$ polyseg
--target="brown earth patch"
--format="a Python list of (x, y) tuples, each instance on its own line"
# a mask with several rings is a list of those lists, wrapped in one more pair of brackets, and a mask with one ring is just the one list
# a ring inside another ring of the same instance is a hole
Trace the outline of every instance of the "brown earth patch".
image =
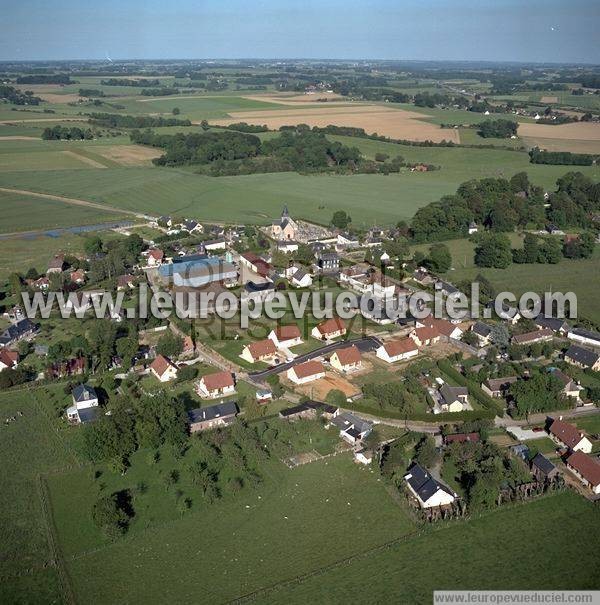
[(0, 140), (4, 141), (15, 140), (41, 140), (37, 137), (12, 135), (10, 136), (0, 136)]
[(540, 100), (541, 103), (558, 103), (558, 97), (556, 96), (542, 96)]
[(577, 123), (563, 124), (558, 125), (527, 123), (523, 123), (519, 124), (518, 134), (522, 137), (541, 138), (567, 140), (592, 141), (600, 141), (600, 123), (594, 123), (581, 122)]
[(356, 395), (360, 392), (358, 388), (350, 382), (344, 377), (332, 372), (326, 372), (325, 377), (303, 385), (297, 385), (290, 383), (296, 391), (318, 401), (324, 401), (328, 393), (332, 390), (341, 390), (348, 398)]
[(150, 164), (152, 159), (162, 155), (162, 151), (157, 149), (136, 145), (115, 145), (113, 146), (99, 146), (94, 148), (94, 152), (105, 158), (126, 166), (137, 166)]
[(217, 125), (227, 125), (240, 121), (260, 125), (266, 124), (270, 129), (278, 129), (282, 126), (305, 123), (312, 127), (324, 127), (328, 125), (348, 126), (362, 128), (369, 134), (376, 133), (398, 139), (439, 142), (443, 140), (451, 140), (459, 144), (459, 133), (452, 129), (443, 129), (439, 126), (424, 121), (428, 116), (416, 112), (394, 109), (388, 107), (372, 105), (336, 106), (324, 104), (321, 108), (304, 108), (300, 110), (252, 111), (230, 112), (230, 118), (212, 122)]
[(250, 100), (259, 101), (281, 105), (300, 106), (307, 104), (314, 104), (321, 105), (320, 99), (327, 99), (327, 102), (332, 102), (350, 104), (351, 102), (348, 98), (336, 93), (316, 93), (314, 94), (286, 95), (246, 95), (241, 97)]
[(550, 151), (562, 151), (575, 153), (594, 154), (600, 154), (600, 141), (588, 141), (568, 139), (555, 139), (524, 137), (523, 140), (527, 147), (538, 147)]

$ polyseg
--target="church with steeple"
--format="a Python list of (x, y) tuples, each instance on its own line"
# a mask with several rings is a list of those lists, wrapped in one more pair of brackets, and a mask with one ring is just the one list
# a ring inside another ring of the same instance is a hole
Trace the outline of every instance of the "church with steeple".
[(271, 226), (271, 235), (274, 239), (281, 240), (296, 240), (299, 232), (299, 225), (290, 217), (287, 205), (284, 205), (280, 219), (273, 222)]

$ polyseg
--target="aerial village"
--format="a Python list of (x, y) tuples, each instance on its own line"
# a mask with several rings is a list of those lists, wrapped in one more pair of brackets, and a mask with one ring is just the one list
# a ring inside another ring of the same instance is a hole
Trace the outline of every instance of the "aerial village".
[[(387, 474), (419, 515), (431, 520), (466, 514), (465, 494), (475, 481), (463, 468), (466, 460), (495, 459), (495, 476), (479, 477), (479, 498), (493, 497), (495, 504), (534, 497), (552, 489), (571, 489), (590, 500), (600, 499), (600, 408), (600, 333), (542, 311), (534, 320), (510, 311), (461, 320), (385, 316), (375, 313), (318, 320), (307, 311), (301, 319), (288, 314), (280, 321), (259, 317), (246, 329), (216, 317), (214, 307), (203, 320), (128, 318), (125, 309), (136, 305), (141, 285), (174, 293), (233, 292), (243, 300), (268, 301), (278, 292), (347, 291), (384, 301), (404, 299), (417, 290), (437, 291), (447, 298), (460, 290), (458, 286), (438, 277), (420, 258), (403, 259), (395, 246), (396, 232), (375, 226), (359, 233), (293, 219), (285, 205), (280, 216), (264, 227), (201, 224), (194, 220), (152, 216), (148, 226), (161, 236), (150, 239), (121, 229), (120, 239), (106, 242), (91, 236), (83, 259), (58, 250), (53, 252), (44, 275), (30, 271), (18, 289), (31, 292), (63, 291), (92, 326), (72, 317), (63, 321), (54, 310), (49, 319), (28, 319), (16, 297), (5, 310), (0, 338), (0, 381), (2, 388), (26, 388), (28, 383), (65, 383), (65, 395), (57, 404), (57, 416), (67, 430), (77, 431), (111, 414), (106, 403), (128, 383), (145, 395), (164, 389), (184, 396), (188, 435), (268, 418), (299, 427), (311, 422), (330, 446), (325, 452), (310, 448), (290, 454), (283, 461), (290, 469), (330, 455), (350, 451), (359, 469)], [(90, 320), (95, 301), (105, 291), (123, 294), (125, 310), (106, 309), (104, 319)], [(23, 414), (0, 420), (0, 427), (27, 420)], [(495, 487), (491, 497), (483, 488), (491, 482)]]

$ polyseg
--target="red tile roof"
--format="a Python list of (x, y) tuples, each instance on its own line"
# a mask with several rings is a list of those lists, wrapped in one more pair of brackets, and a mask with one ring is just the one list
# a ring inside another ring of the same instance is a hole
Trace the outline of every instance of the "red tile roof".
[(447, 435), (445, 437), (445, 443), (452, 443), (456, 442), (460, 443), (467, 442), (477, 442), (481, 439), (479, 433), (475, 432), (469, 433), (462, 433)]
[(337, 317), (326, 320), (317, 326), (318, 331), (323, 335), (334, 334), (338, 332), (346, 333), (346, 329), (344, 321)]
[(313, 360), (311, 360), (293, 367), (294, 372), (298, 378), (304, 378), (318, 374), (324, 372), (324, 368), (321, 362)]
[(158, 376), (162, 376), (166, 372), (169, 367), (173, 367), (172, 362), (165, 357), (160, 355), (151, 363), (150, 367)]
[(418, 348), (414, 341), (409, 338), (403, 338), (399, 339), (395, 339), (387, 342), (383, 345), (385, 350), (389, 357), (395, 357), (405, 353), (418, 350)]
[(19, 355), (17, 351), (14, 351), (3, 348), (4, 349), (0, 349), (0, 362), (9, 368), (12, 368), (17, 363), (19, 359)]
[(579, 443), (584, 436), (584, 433), (579, 431), (575, 426), (559, 420), (554, 420), (550, 427), (550, 432), (568, 447), (572, 449), (574, 447)]
[(582, 452), (578, 451), (571, 454), (567, 460), (567, 464), (574, 469), (594, 487), (600, 484), (600, 461), (593, 457)]
[(151, 249), (149, 252), (148, 256), (153, 258), (158, 261), (160, 260), (164, 257), (164, 253), (162, 250), (158, 249)]
[(279, 326), (275, 329), (275, 333), (279, 341), (283, 341), (296, 339), (301, 337), (301, 332), (297, 325), (293, 324), (294, 325), (285, 325)]
[(272, 340), (268, 339), (259, 341), (253, 342), (247, 345), (249, 351), (252, 357), (256, 360), (276, 354), (276, 349), (275, 345)]
[(425, 342), (439, 337), (440, 335), (439, 331), (435, 327), (427, 326), (426, 327), (418, 328), (414, 331), (416, 336), (421, 342)]
[(207, 391), (211, 391), (228, 387), (234, 386), (234, 381), (233, 376), (231, 372), (221, 371), (222, 372), (217, 372), (203, 376), (201, 380), (204, 384)]
[(361, 355), (359, 349), (354, 345), (350, 345), (352, 346), (342, 348), (335, 351), (334, 355), (336, 355), (343, 366), (356, 364), (361, 361)]

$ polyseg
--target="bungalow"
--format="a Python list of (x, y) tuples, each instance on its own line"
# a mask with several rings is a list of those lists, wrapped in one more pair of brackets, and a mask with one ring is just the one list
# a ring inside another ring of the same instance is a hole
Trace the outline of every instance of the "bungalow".
[(0, 371), (3, 371), (5, 369), (14, 369), (17, 365), (19, 361), (19, 354), (17, 351), (13, 351), (3, 347), (0, 351)]
[(383, 344), (377, 349), (376, 354), (377, 357), (389, 363), (394, 363), (398, 361), (402, 361), (407, 360), (418, 355), (418, 348), (415, 342), (409, 338), (402, 338), (388, 341)]
[(447, 435), (444, 438), (444, 445), (450, 445), (453, 443), (475, 443), (480, 441), (480, 434), (476, 432), (472, 432), (468, 433), (459, 433)]
[(49, 263), (46, 273), (48, 274), (55, 273), (62, 273), (65, 267), (65, 258), (64, 254), (58, 254), (53, 257)]
[(558, 468), (541, 453), (537, 453), (531, 461), (531, 469), (532, 473), (537, 480), (542, 482), (545, 481), (552, 481), (559, 473)]
[(163, 261), (164, 256), (164, 252), (159, 249), (149, 249), (147, 257), (147, 265), (151, 267), (160, 265)]
[(576, 399), (580, 399), (580, 394), (583, 389), (577, 382), (557, 368), (552, 368), (548, 371), (555, 377), (563, 384), (563, 388), (561, 393), (567, 397), (571, 397)]
[(362, 365), (361, 354), (359, 350), (354, 344), (353, 345), (336, 350), (332, 355), (330, 361), (332, 367), (341, 372), (352, 372), (361, 369)]
[(341, 438), (353, 445), (359, 443), (369, 435), (373, 427), (371, 423), (349, 412), (343, 412), (331, 419), (330, 424), (339, 429)]
[(450, 339), (459, 340), (463, 333), (462, 329), (456, 325), (445, 319), (429, 318), (423, 320), (424, 327), (434, 328), (440, 335)]
[(253, 342), (245, 346), (244, 347), (240, 356), (241, 358), (250, 363), (255, 363), (259, 361), (265, 361), (275, 355), (277, 351), (275, 344), (271, 339), (268, 338), (263, 340)]
[(287, 371), (287, 377), (293, 382), (297, 384), (305, 384), (324, 377), (325, 375), (325, 370), (322, 363), (314, 360), (311, 360), (294, 366)]
[(587, 455), (579, 450), (570, 455), (566, 461), (567, 468), (573, 472), (581, 481), (584, 485), (589, 487), (594, 494), (600, 494), (600, 462), (597, 458)]
[(564, 360), (572, 365), (583, 368), (589, 368), (595, 371), (600, 371), (600, 354), (577, 345), (571, 345), (564, 355)]
[(448, 487), (431, 476), (429, 472), (417, 463), (414, 463), (404, 477), (409, 490), (416, 498), (421, 508), (431, 508), (441, 506), (446, 506), (452, 504), (458, 496)]
[(188, 420), (190, 433), (193, 433), (218, 427), (230, 425), (234, 420), (238, 412), (238, 408), (236, 402), (226, 402), (211, 406), (194, 409), (188, 412)]
[(508, 376), (510, 377), (496, 378), (491, 378), (484, 381), (481, 385), (482, 390), (489, 396), (495, 398), (500, 398), (505, 396), (511, 384), (517, 382), (518, 378), (517, 376)]
[(373, 459), (373, 450), (366, 448), (362, 448), (354, 452), (354, 460), (361, 464), (368, 465), (372, 463)]
[(135, 276), (128, 274), (118, 276), (117, 281), (117, 289), (122, 290), (133, 289), (135, 286)]
[(588, 330), (581, 328), (574, 328), (568, 332), (567, 337), (568, 338), (580, 344), (593, 346), (600, 347), (600, 333), (593, 331)]
[(468, 405), (468, 391), (467, 387), (454, 387), (444, 383), (439, 390), (439, 394), (441, 398), (440, 407), (442, 412), (460, 412), (464, 410), (466, 405)]
[(552, 341), (554, 334), (552, 330), (547, 328), (542, 329), (522, 334), (518, 334), (512, 337), (511, 342), (514, 345), (529, 345), (540, 342)]
[(228, 396), (235, 393), (235, 383), (234, 378), (231, 372), (223, 371), (204, 375), (196, 384), (196, 391), (199, 396), (206, 398), (214, 398), (222, 396)]
[(161, 382), (167, 382), (176, 378), (177, 372), (177, 368), (169, 359), (162, 355), (160, 355), (150, 364), (150, 372)]
[(549, 429), (549, 436), (557, 443), (563, 447), (567, 448), (571, 451), (581, 451), (589, 454), (592, 450), (592, 442), (586, 437), (584, 433), (578, 430), (575, 426), (562, 421), (562, 419), (557, 419), (552, 422)]
[(94, 388), (88, 385), (81, 384), (74, 387), (72, 393), (72, 398), (73, 404), (67, 409), (66, 414), (69, 421), (77, 424), (89, 422), (95, 419), (98, 411), (98, 407), (99, 403), (98, 396)]
[(569, 324), (563, 319), (559, 319), (551, 317), (547, 317), (541, 314), (535, 318), (534, 322), (536, 326), (540, 329), (550, 329), (555, 332), (563, 335), (569, 332), (570, 328)]
[(479, 347), (484, 347), (489, 345), (491, 341), (491, 336), (494, 329), (489, 325), (479, 321), (474, 323), (471, 327), (471, 332), (477, 336)]
[(288, 348), (302, 344), (302, 336), (300, 330), (296, 324), (289, 325), (282, 325), (278, 326), (269, 333), (268, 338), (271, 339), (277, 348)]
[(435, 327), (431, 327), (425, 326), (425, 327), (413, 329), (409, 335), (409, 336), (419, 347), (424, 346), (432, 345), (440, 341), (441, 335)]
[(35, 324), (28, 318), (25, 318), (10, 325), (0, 335), (0, 347), (6, 347), (15, 343), (24, 338), (27, 338), (31, 336), (39, 330), (39, 326)]
[(332, 318), (320, 323), (312, 329), (311, 336), (319, 340), (330, 340), (345, 335), (347, 330), (345, 324), (342, 319), (335, 317), (337, 318)]

